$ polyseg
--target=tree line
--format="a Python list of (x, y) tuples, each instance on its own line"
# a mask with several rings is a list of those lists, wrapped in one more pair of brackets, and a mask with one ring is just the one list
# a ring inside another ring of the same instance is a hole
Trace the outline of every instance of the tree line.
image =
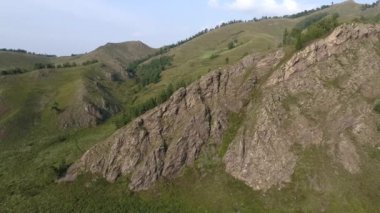
[(135, 79), (137, 83), (142, 84), (140, 85), (145, 86), (152, 83), (158, 83), (161, 77), (161, 72), (167, 69), (167, 67), (171, 66), (173, 58), (172, 56), (160, 56), (159, 58), (155, 58), (146, 63), (142, 63), (141, 61), (132, 62), (127, 68), (128, 76)]
[(329, 33), (339, 25), (338, 20), (339, 14), (336, 13), (330, 16), (320, 19), (322, 16), (316, 18), (312, 18), (306, 22), (309, 25), (303, 25), (293, 28), (290, 32), (286, 28), (283, 35), (283, 46), (289, 45), (293, 45), (297, 51), (298, 50), (302, 49), (305, 45), (311, 41), (321, 37)]
[[(54, 69), (69, 68), (76, 67), (79, 65), (75, 62), (67, 62), (62, 64), (46, 63), (42, 63), (38, 62), (40, 63), (35, 63), (32, 70), (49, 69)], [(30, 71), (30, 70), (17, 67), (16, 68), (12, 68), (0, 71), (0, 75), (12, 75), (21, 74)], [(98, 60), (89, 60), (82, 63), (80, 64), (83, 66), (87, 66), (93, 64), (98, 63)]]
[(377, 1), (371, 4), (364, 4), (361, 6), (361, 10), (364, 10), (362, 11), (369, 9), (369, 8), (373, 8), (379, 5), (380, 5), (380, 0), (377, 0)]
[(42, 54), (33, 52), (29, 52), (23, 49), (13, 49), (1, 48), (0, 51), (9, 52), (21, 53), (34, 55), (38, 56), (51, 57), (57, 57), (56, 55), (48, 54)]
[[(301, 12), (294, 14), (290, 15), (286, 15), (282, 17), (284, 18), (297, 18), (309, 15), (314, 13), (328, 8), (332, 6), (329, 5), (323, 5), (320, 7), (309, 10), (305, 10)], [(332, 4), (333, 6), (333, 3)]]
[(10, 75), (21, 74), (27, 72), (27, 70), (26, 69), (16, 68), (10, 68), (12, 69), (2, 70), (0, 73), (0, 75)]
[[(35, 70), (40, 69), (55, 69), (66, 68), (70, 68), (80, 66), (75, 62), (66, 62), (62, 64), (46, 63), (35, 63), (34, 68)], [(89, 60), (81, 63), (80, 65), (85, 66), (87, 66), (93, 64), (98, 63), (98, 60), (94, 59), (95, 60)]]

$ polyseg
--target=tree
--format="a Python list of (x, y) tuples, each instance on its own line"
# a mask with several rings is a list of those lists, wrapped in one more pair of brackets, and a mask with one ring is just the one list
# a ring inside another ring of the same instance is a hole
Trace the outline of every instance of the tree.
[(283, 45), (286, 45), (287, 43), (287, 39), (289, 34), (288, 31), (287, 27), (284, 31), (283, 36)]
[(303, 45), (302, 43), (301, 34), (296, 38), (296, 42), (295, 46), (296, 50), (298, 50), (302, 49)]
[(41, 63), (36, 63), (34, 66), (35, 69), (44, 69), (45, 67), (45, 65)]
[(46, 64), (46, 68), (50, 69), (54, 69), (55, 67), (55, 65), (51, 63), (47, 63), (49, 64)]
[(234, 41), (233, 43), (232, 41), (228, 43), (228, 49), (233, 49), (235, 46)]
[(229, 64), (229, 58), (227, 56), (225, 59), (225, 63), (228, 64)]

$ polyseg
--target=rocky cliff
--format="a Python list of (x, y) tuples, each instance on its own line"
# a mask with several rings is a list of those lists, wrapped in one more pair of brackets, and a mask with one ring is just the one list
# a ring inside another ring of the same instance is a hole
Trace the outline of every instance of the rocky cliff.
[(380, 25), (344, 25), (339, 27), (327, 38), (314, 43), (293, 56), (290, 60), (273, 73), (262, 88), (262, 96), (251, 101), (247, 110), (252, 116), (247, 118), (238, 133), (225, 156), (226, 171), (255, 189), (260, 190), (267, 190), (274, 186), (280, 187), (289, 182), (299, 159), (293, 148), (300, 147), (304, 150), (314, 146), (324, 147), (333, 161), (337, 161), (350, 173), (360, 173), (361, 157), (367, 155), (363, 150), (363, 146), (373, 150), (380, 145), (380, 134), (379, 129), (380, 117), (373, 112), (373, 105), (376, 98), (380, 96), (380, 56), (375, 47), (379, 44)]
[(179, 176), (184, 167), (193, 165), (205, 145), (220, 146), (224, 132), (228, 127), (228, 113), (244, 110), (246, 114), (242, 125), (224, 157), (227, 172), (257, 190), (266, 190), (274, 186), (281, 186), (290, 181), (298, 160), (295, 148), (307, 149), (312, 146), (327, 146), (326, 151), (350, 173), (360, 173), (361, 155), (365, 154), (358, 146), (364, 145), (373, 148), (379, 146), (379, 133), (380, 117), (373, 113), (373, 101), (380, 96), (380, 63), (378, 50), (374, 47), (379, 43), (380, 25), (345, 25), (338, 28), (327, 38), (314, 43), (294, 56), (285, 64), (278, 66), (284, 55), (282, 51), (263, 55), (249, 55), (236, 65), (211, 72), (186, 88), (181, 88), (165, 103), (141, 116), (117, 132), (104, 142), (97, 145), (85, 153), (82, 158), (71, 166), (62, 181), (73, 181), (80, 173), (89, 172), (100, 175), (112, 182), (122, 175), (130, 178), (130, 189), (138, 191), (147, 189), (159, 179), (170, 179)]
[(185, 166), (191, 166), (198, 157), (202, 148), (206, 144), (220, 144), (222, 135), (228, 126), (228, 113), (233, 112), (238, 112), (249, 102), (250, 96), (255, 87), (258, 75), (253, 71), (258, 64), (262, 70), (269, 69), (280, 60), (281, 53), (273, 53), (266, 57), (255, 55), (247, 56), (237, 65), (214, 71), (186, 88), (181, 88), (164, 104), (148, 112), (117, 132), (109, 139), (86, 152), (83, 157), (70, 168), (64, 180), (73, 180), (78, 173), (86, 171), (102, 175), (109, 181), (115, 181), (120, 175), (128, 175), (131, 181), (130, 188), (134, 190), (141, 190), (149, 188), (154, 182), (161, 178), (169, 178), (177, 177)]

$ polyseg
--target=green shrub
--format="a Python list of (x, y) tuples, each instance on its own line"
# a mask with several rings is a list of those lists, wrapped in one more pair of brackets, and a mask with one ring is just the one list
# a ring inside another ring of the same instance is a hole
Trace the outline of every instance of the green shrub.
[(66, 174), (67, 170), (70, 166), (71, 164), (66, 163), (65, 161), (61, 161), (57, 166), (53, 166), (51, 167), (55, 173), (57, 177), (57, 178), (61, 178), (62, 177)]
[(377, 100), (375, 103), (374, 107), (374, 111), (379, 114), (380, 114), (380, 100)]
[(56, 102), (54, 102), (51, 108), (51, 110), (55, 111), (58, 115), (60, 113), (64, 110), (60, 109), (60, 108), (58, 103)]
[(229, 58), (227, 56), (225, 59), (225, 63), (228, 64), (229, 64)]
[(49, 64), (46, 64), (46, 68), (50, 69), (54, 69), (55, 67), (55, 65), (51, 63), (47, 63)]
[(208, 58), (211, 60), (216, 58), (220, 56), (216, 53), (214, 53)]
[(232, 41), (228, 43), (228, 49), (233, 49), (235, 46), (234, 41), (233, 43)]
[(41, 63), (37, 63), (34, 65), (34, 69), (44, 69), (46, 67), (45, 64)]
[(2, 70), (0, 73), (0, 75), (10, 75), (21, 74), (27, 72), (27, 70), (26, 69), (16, 68), (12, 68), (14, 69)]
[(74, 62), (71, 63), (67, 62), (62, 65), (63, 68), (68, 68), (75, 67), (78, 65)]
[(85, 66), (93, 64), (98, 63), (98, 60), (94, 59), (95, 60), (89, 60), (82, 63), (82, 66)]
[(222, 144), (219, 151), (219, 155), (222, 159), (223, 158), (227, 151), (230, 144), (236, 136), (237, 133), (242, 124), (244, 116), (244, 114), (240, 113), (231, 113), (228, 118), (228, 121), (229, 125), (228, 129), (224, 132), (222, 140)]

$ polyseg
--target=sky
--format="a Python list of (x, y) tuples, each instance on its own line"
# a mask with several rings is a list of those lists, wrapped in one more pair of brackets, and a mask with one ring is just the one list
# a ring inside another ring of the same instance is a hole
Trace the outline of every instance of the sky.
[[(133, 40), (139, 40), (155, 48), (170, 44), (186, 38), (206, 28), (212, 27), (223, 22), (236, 19), (249, 20), (256, 17), (292, 14), (297, 12), (327, 4), (331, 4), (331, 0), (229, 0), (89, 0), (0, 0), (0, 48), (24, 49), (33, 52), (60, 55), (66, 55), (83, 53), (91, 51), (109, 42), (121, 42)], [(375, 0), (357, 0), (358, 3), (371, 3)], [(343, 2), (339, 0), (334, 3)]]

